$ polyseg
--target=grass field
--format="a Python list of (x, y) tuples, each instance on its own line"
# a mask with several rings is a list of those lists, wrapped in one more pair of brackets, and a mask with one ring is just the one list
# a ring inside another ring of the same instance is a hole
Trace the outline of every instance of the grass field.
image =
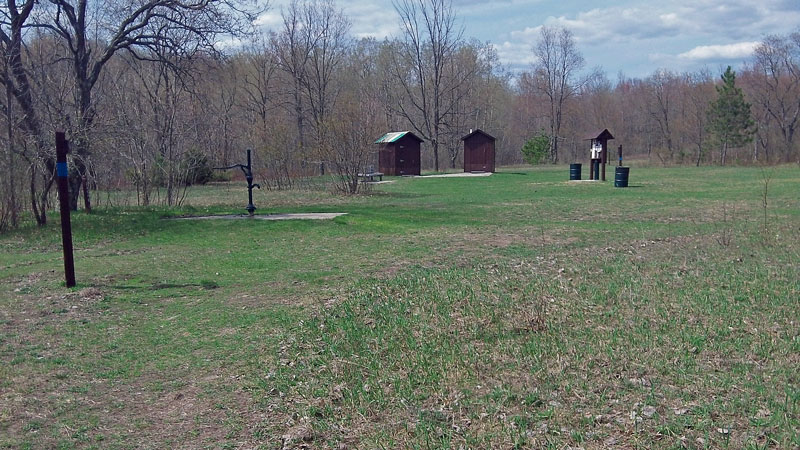
[(352, 199), (321, 192), (256, 192), (257, 212), (348, 212), (331, 221), (176, 221), (167, 216), (240, 213), (247, 194), (241, 183), (192, 189), (185, 207), (107, 209), (73, 215), (78, 287), (64, 288), (58, 217), (45, 229), (28, 228), (0, 237), (0, 448), (129, 447), (248, 448), (799, 448), (800, 436), (800, 170), (796, 165), (771, 169), (765, 208), (761, 168), (633, 168), (628, 190), (605, 183), (568, 183), (566, 166), (505, 170), (486, 178), (396, 179)]

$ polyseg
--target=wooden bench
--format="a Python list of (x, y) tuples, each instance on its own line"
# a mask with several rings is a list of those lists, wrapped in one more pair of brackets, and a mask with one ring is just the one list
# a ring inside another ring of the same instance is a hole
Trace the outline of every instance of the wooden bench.
[(375, 177), (378, 177), (378, 180), (381, 181), (384, 174), (380, 172), (370, 172), (368, 173), (359, 173), (358, 176), (361, 182), (375, 182)]

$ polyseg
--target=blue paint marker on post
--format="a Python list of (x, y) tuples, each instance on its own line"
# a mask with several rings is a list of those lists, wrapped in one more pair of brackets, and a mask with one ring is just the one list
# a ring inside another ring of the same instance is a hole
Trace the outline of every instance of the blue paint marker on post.
[(66, 156), (69, 151), (69, 144), (65, 137), (65, 132), (55, 132), (56, 144), (56, 169), (59, 198), (62, 233), (62, 241), (64, 260), (66, 287), (70, 288), (75, 286), (75, 281), (73, 251), (69, 198), (68, 169)]
[(68, 178), (68, 166), (66, 162), (57, 162), (56, 166), (57, 172), (57, 176), (60, 177)]

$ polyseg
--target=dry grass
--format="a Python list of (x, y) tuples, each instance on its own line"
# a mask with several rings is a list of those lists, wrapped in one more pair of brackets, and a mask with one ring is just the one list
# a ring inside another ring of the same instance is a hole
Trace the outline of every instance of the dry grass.
[[(750, 216), (758, 207), (758, 197), (746, 197), (737, 169), (712, 173), (707, 180), (685, 179), (669, 169), (653, 173), (646, 187), (619, 192), (601, 184), (576, 190), (561, 181), (562, 172), (531, 172), (542, 184), (520, 175), (494, 176), (473, 185), (461, 180), (398, 181), (371, 195), (343, 200), (321, 193), (280, 193), (263, 201), (278, 208), (346, 210), (352, 214), (325, 224), (183, 224), (160, 220), (160, 215), (188, 213), (136, 210), (76, 216), (80, 287), (67, 291), (61, 286), (58, 238), (51, 230), (23, 232), (0, 239), (0, 447), (460, 448), (791, 448), (800, 446), (800, 381), (795, 373), (799, 365), (800, 233), (793, 174), (780, 172), (770, 188), (774, 238), (766, 240)], [(216, 203), (228, 194), (208, 192), (207, 203), (216, 214), (230, 208)], [(735, 205), (737, 213), (728, 220), (722, 210)], [(692, 192), (675, 201), (683, 185)]]

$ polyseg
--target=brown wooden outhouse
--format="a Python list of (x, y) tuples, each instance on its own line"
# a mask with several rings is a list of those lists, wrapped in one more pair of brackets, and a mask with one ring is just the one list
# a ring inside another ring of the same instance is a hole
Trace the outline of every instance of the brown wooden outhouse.
[(495, 138), (482, 130), (476, 129), (460, 139), (464, 141), (464, 172), (495, 172)]
[(421, 175), (421, 169), (420, 156), (422, 139), (407, 130), (400, 132), (389, 132), (377, 139), (374, 143), (381, 145), (379, 152), (379, 169), (383, 174), (396, 176), (405, 175)]

